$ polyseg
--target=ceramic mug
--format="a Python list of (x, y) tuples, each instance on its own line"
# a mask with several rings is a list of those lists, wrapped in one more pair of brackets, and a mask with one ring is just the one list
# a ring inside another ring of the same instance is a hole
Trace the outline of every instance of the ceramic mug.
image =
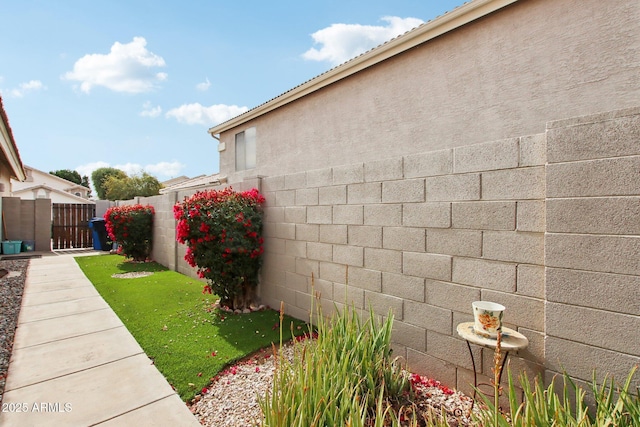
[(485, 301), (476, 301), (472, 303), (474, 318), (474, 329), (479, 334), (491, 337), (497, 337), (497, 332), (502, 330), (502, 320), (505, 308), (503, 305), (497, 303)]

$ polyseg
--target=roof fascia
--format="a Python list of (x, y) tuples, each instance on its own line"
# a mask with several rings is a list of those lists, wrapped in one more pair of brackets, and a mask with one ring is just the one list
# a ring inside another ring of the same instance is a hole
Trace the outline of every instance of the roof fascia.
[(300, 85), (232, 119), (210, 128), (208, 132), (213, 136), (238, 126), (343, 79), (410, 49), (489, 14), (518, 1), (519, 0), (475, 0), (464, 4), (445, 14), (383, 44)]
[(94, 201), (77, 196), (74, 194), (51, 187), (44, 184), (35, 185), (18, 190), (12, 192), (13, 195), (32, 192), (35, 190), (39, 190), (42, 189), (48, 191), (52, 193), (58, 194), (86, 204), (95, 204)]
[(25, 168), (37, 173), (41, 175), (46, 179), (51, 179), (55, 181), (69, 185), (69, 189), (77, 188), (81, 188), (88, 189), (88, 188), (76, 183), (60, 177), (51, 173), (46, 172), (27, 165), (25, 165)]
[(1, 148), (16, 178), (20, 181), (26, 180), (26, 174), (21, 160), (19, 154), (18, 149), (13, 136), (6, 113), (2, 104), (2, 100), (0, 97), (0, 122), (1, 126), (0, 130), (2, 134), (0, 141)]

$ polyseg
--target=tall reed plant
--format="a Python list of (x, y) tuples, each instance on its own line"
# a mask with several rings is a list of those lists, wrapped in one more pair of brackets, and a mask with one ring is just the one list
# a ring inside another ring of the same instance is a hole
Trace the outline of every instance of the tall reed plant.
[[(622, 386), (617, 385), (612, 377), (606, 376), (603, 382), (598, 383), (595, 372), (589, 388), (594, 400), (591, 410), (586, 401), (586, 391), (577, 385), (565, 372), (562, 377), (563, 381), (560, 394), (556, 390), (556, 377), (545, 389), (540, 378), (535, 378), (532, 385), (525, 371), (520, 377), (519, 382), (524, 394), (523, 400), (519, 404), (518, 393), (511, 371), (507, 368), (508, 378), (508, 394), (509, 410), (505, 413), (498, 407), (498, 397), (501, 391), (499, 384), (494, 383), (494, 399), (489, 398), (479, 391), (480, 398), (484, 404), (479, 414), (473, 416), (475, 422), (482, 426), (505, 427), (552, 426), (581, 427), (640, 427), (640, 388), (632, 389), (631, 384), (638, 367), (634, 366)], [(500, 359), (497, 355), (494, 361), (495, 365), (499, 365)]]
[(391, 311), (380, 324), (371, 308), (367, 320), (362, 320), (355, 309), (345, 306), (344, 310), (327, 319), (318, 311), (316, 330), (318, 338), (299, 342), (295, 345), (293, 361), (289, 361), (280, 353), (276, 355), (278, 364), (274, 377), (273, 389), (260, 402), (264, 416), (263, 426), (275, 427), (312, 426), (371, 426), (398, 425), (398, 416), (393, 412), (391, 403), (411, 393), (409, 378), (392, 357), (390, 345), (393, 316)]

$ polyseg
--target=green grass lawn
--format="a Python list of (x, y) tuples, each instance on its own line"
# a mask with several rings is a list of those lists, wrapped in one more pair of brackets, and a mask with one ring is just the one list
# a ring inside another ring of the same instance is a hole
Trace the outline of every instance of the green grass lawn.
[[(133, 263), (118, 255), (101, 255), (75, 258), (82, 270), (119, 317), (160, 371), (175, 388), (183, 400), (188, 401), (209, 384), (210, 380), (226, 366), (264, 347), (280, 342), (279, 313), (273, 310), (268, 310), (236, 315), (212, 308), (217, 297), (202, 293), (203, 283), (168, 269), (156, 263)], [(286, 317), (283, 323), (283, 340), (291, 339), (291, 321), (295, 331), (306, 332), (302, 322)], [(154, 272), (150, 276), (124, 279), (111, 277), (114, 273), (143, 272)]]

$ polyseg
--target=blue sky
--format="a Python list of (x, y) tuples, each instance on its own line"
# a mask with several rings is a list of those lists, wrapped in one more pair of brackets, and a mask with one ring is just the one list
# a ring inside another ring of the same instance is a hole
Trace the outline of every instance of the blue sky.
[(194, 176), (219, 172), (219, 164), (216, 141), (206, 132), (208, 128), (261, 104), (394, 36), (457, 7), (463, 0), (413, 0), (371, 1), (359, 0), (301, 1), (133, 0), (88, 1), (84, 0), (0, 0), (0, 91), (23, 163), (41, 170), (74, 169), (87, 176), (98, 167), (117, 167), (131, 174), (147, 171), (161, 181), (181, 175)]

